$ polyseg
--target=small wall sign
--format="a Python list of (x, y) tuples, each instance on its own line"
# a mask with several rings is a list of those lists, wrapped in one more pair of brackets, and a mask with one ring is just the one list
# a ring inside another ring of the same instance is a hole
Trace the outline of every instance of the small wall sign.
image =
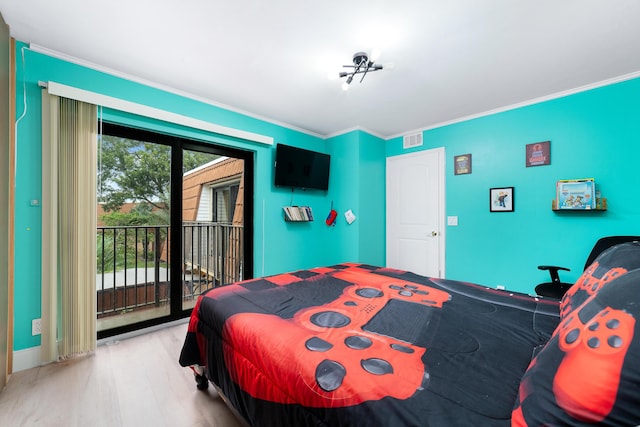
[(526, 167), (541, 166), (550, 164), (550, 141), (546, 141), (544, 142), (540, 142), (528, 144), (526, 146)]
[(463, 155), (454, 156), (454, 174), (457, 175), (467, 174), (471, 174), (472, 170), (472, 154), (465, 154)]

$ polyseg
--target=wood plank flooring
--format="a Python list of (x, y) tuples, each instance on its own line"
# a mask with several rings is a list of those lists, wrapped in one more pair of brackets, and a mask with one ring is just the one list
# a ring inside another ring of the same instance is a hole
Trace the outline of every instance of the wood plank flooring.
[(186, 323), (98, 347), (94, 355), (78, 359), (51, 364), (15, 373), (11, 377), (8, 384), (0, 394), (0, 426), (83, 426), (136, 426), (195, 426), (240, 427), (240, 424), (211, 385), (207, 391), (197, 391), (191, 369), (179, 367), (178, 359), (187, 328)]

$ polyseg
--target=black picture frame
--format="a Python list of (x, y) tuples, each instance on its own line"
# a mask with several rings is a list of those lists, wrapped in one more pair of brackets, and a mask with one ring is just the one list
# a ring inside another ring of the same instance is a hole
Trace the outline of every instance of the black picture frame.
[(515, 207), (514, 194), (514, 187), (496, 187), (494, 188), (490, 188), (489, 192), (489, 196), (490, 212), (513, 212)]

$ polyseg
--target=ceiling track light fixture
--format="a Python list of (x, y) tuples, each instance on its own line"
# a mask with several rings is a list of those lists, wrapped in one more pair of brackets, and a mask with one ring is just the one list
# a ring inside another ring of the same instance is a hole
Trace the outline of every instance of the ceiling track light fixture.
[(343, 89), (347, 90), (353, 79), (356, 74), (363, 74), (360, 80), (360, 84), (368, 72), (377, 71), (383, 69), (382, 65), (376, 63), (368, 57), (367, 53), (363, 52), (358, 52), (353, 55), (353, 65), (342, 65), (346, 68), (353, 68), (353, 71), (344, 71), (339, 73), (340, 78), (345, 77), (348, 79), (343, 83)]

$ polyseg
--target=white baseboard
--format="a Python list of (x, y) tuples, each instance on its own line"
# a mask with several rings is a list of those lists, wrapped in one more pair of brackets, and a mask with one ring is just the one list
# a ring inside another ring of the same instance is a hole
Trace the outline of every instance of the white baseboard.
[(12, 371), (15, 373), (24, 370), (40, 366), (42, 365), (41, 360), (41, 346), (29, 348), (28, 349), (18, 350), (13, 352), (13, 367)]
[[(30, 348), (13, 352), (13, 367), (12, 372), (16, 372), (40, 366), (44, 363), (41, 362), (41, 346), (40, 346)], [(189, 317), (135, 331), (112, 337), (96, 341), (98, 346), (107, 344), (141, 335), (147, 333), (156, 331), (167, 327), (176, 326), (181, 324), (185, 324), (189, 322)]]

